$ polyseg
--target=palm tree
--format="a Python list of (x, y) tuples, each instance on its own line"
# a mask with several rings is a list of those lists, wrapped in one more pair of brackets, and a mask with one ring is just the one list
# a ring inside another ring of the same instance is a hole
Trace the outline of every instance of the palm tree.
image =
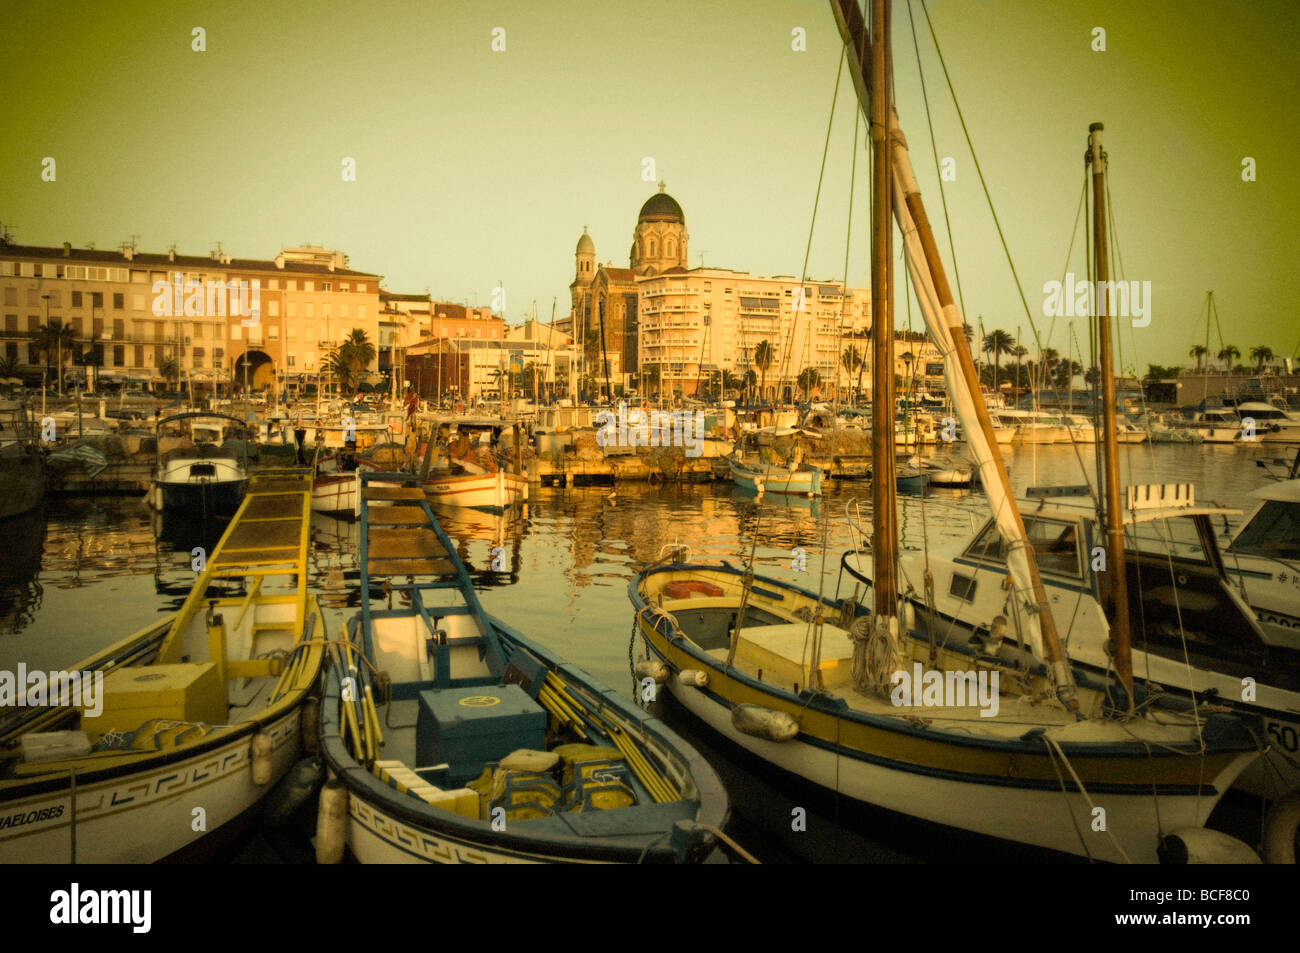
[(1274, 354), (1269, 346), (1263, 345), (1259, 345), (1251, 348), (1250, 355), (1252, 360), (1256, 361), (1257, 367), (1257, 371), (1262, 372), (1265, 365), (1273, 360)]
[(343, 342), (336, 347), (327, 355), (325, 362), (330, 372), (339, 382), (341, 391), (351, 392), (356, 389), (366, 369), (375, 358), (376, 351), (363, 329), (354, 329)]
[(75, 329), (58, 318), (54, 318), (38, 328), (36, 340), (38, 349), (45, 354), (48, 366), (51, 358), (57, 356), (59, 366), (56, 378), (58, 390), (62, 393), (63, 364), (72, 358), (76, 334)]
[(18, 378), (20, 370), (20, 363), (15, 356), (6, 355), (0, 358), (0, 380), (7, 378)]
[(767, 371), (775, 360), (775, 348), (768, 340), (762, 340), (756, 347), (754, 357), (754, 364), (758, 367), (760, 374), (760, 396), (766, 396), (765, 381)]
[(821, 382), (820, 374), (816, 368), (808, 367), (801, 371), (796, 380), (797, 385), (804, 394), (805, 399), (809, 399), (811, 395), (811, 391), (819, 386)]
[(1099, 366), (1093, 365), (1085, 372), (1084, 377), (1086, 383), (1091, 386), (1097, 386), (1101, 379), (1101, 372)]
[(851, 385), (854, 373), (863, 363), (862, 357), (856, 346), (851, 344), (844, 351), (841, 357), (841, 364), (848, 373)]
[(728, 370), (723, 370), (721, 375), (722, 379), (722, 386), (724, 393), (737, 390), (743, 386), (743, 379), (732, 372)]
[(993, 386), (996, 391), (998, 373), (1000, 366), (1000, 358), (1003, 354), (1014, 355), (1016, 344), (1011, 335), (1005, 331), (998, 329), (986, 334), (983, 344), (983, 351), (991, 356), (994, 364)]
[(1053, 382), (1056, 387), (1068, 389), (1072, 387), (1072, 381), (1075, 376), (1083, 373), (1083, 367), (1079, 362), (1071, 360), (1059, 362), (1055, 369)]
[(743, 378), (743, 383), (747, 396), (747, 402), (752, 404), (755, 389), (758, 382), (758, 376), (751, 367), (745, 371)]
[(1195, 359), (1197, 372), (1201, 371), (1203, 362), (1209, 353), (1209, 348), (1204, 345), (1196, 344), (1188, 351), (1189, 355)]
[(1229, 344), (1224, 346), (1217, 354), (1217, 358), (1225, 361), (1225, 373), (1230, 372), (1234, 361), (1240, 358), (1240, 350), (1234, 345)]

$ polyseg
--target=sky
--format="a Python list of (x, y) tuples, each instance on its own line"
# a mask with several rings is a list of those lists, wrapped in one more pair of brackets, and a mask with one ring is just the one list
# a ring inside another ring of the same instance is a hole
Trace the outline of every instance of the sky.
[[(691, 264), (797, 277), (817, 279), (844, 279), (869, 287), (869, 148), (846, 70), (832, 111), (841, 46), (829, 4), (810, 0), (755, 2), (386, 2), (60, 3), (5, 0), (5, 105), (0, 118), (0, 220), (20, 244), (116, 247), (134, 235), (139, 250), (207, 254), (218, 243), (236, 257), (271, 258), (284, 246), (311, 243), (344, 250), (354, 268), (382, 274), (387, 289), (488, 306), (495, 286), (505, 287), (507, 321), (568, 314), (575, 241), (587, 226), (600, 259), (625, 268), (637, 212), (661, 178), (685, 210)], [(1089, 123), (1104, 122), (1116, 234), (1126, 281), (1150, 281), (1149, 325), (1120, 327), (1121, 366), (1187, 363), (1189, 347), (1206, 341), (1206, 293), (1213, 290), (1224, 342), (1300, 358), (1300, 277), (1294, 263), (1300, 203), (1296, 148), (1300, 141), (1300, 5), (1292, 1), (928, 0), (928, 11), (1029, 306), (1021, 303), (947, 88), (919, 0), (913, 0), (921, 70), (905, 0), (894, 0), (896, 102), (940, 247), (953, 265), (928, 126), (956, 176), (944, 184), (965, 314), (986, 329), (998, 328), (1065, 353), (1087, 348), (1085, 323), (1043, 316), (1044, 284), (1086, 267), (1081, 229), (1068, 263)], [(815, 224), (813, 212), (829, 122), (831, 130)], [(895, 324), (910, 323), (900, 288)], [(1242, 181), (1245, 158), (1254, 159), (1255, 181)]]

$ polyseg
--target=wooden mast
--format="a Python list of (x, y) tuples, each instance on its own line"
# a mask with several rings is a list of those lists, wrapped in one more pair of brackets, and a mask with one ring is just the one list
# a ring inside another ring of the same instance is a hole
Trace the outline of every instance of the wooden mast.
[(1105, 485), (1106, 549), (1112, 608), (1110, 650), (1114, 660), (1117, 675), (1127, 695), (1126, 707), (1131, 713), (1134, 704), (1129, 611), (1123, 527), (1123, 504), (1120, 498), (1116, 430), (1116, 390), (1112, 359), (1113, 349), (1108, 297), (1108, 262), (1106, 238), (1105, 176), (1106, 160), (1101, 143), (1102, 123), (1092, 123), (1089, 128), (1088, 162), (1091, 166), (1093, 188), (1096, 300), (1102, 392), (1102, 457)]
[[(1008, 508), (1015, 521), (1022, 543), (1027, 536), (1003, 461), (998, 453), (991, 422), (971, 353), (919, 191), (906, 194), (906, 206), (914, 221), (944, 314), (953, 316), (948, 324), (964, 382), (974, 404), (978, 425), (992, 448), (998, 480), (1006, 496)], [(1079, 709), (1073, 678), (1063, 652), (1032, 547), (1023, 545), (1045, 654), (1055, 680), (1058, 697), (1072, 711)], [(855, 0), (829, 0), (851, 60), (858, 64), (853, 74), (859, 97), (870, 99), (874, 107), (875, 97), (871, 96), (876, 74), (884, 72), (874, 63), (875, 43), (869, 50), (864, 40), (865, 22)], [(873, 273), (873, 309), (875, 291)]]
[(897, 601), (895, 514), (895, 486), (893, 480), (894, 430), (894, 389), (892, 351), (892, 313), (889, 305), (888, 272), (892, 231), (890, 151), (887, 142), (889, 95), (887, 32), (889, 0), (874, 0), (872, 7), (872, 85), (870, 126), (873, 151), (873, 204), (871, 298), (872, 320), (872, 418), (873, 586), (876, 617), (896, 617)]

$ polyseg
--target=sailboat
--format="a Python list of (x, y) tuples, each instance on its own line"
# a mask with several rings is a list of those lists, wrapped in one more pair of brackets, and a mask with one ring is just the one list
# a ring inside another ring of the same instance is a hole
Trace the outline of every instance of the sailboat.
[[(1219, 798), (1260, 752), (1245, 724), (1223, 714), (1161, 709), (1158, 717), (1133, 716), (1131, 662), (1124, 628), (1114, 633), (1119, 684), (1076, 684), (1060, 644), (1042, 578), (995, 445), (958, 309), (948, 286), (895, 114), (888, 105), (888, 0), (874, 4), (869, 60), (862, 16), (853, 0), (831, 0), (861, 100), (871, 102), (874, 168), (872, 300), (885, 315), (873, 322), (873, 365), (892, 368), (887, 278), (891, 210), (904, 237), (907, 265), (935, 344), (944, 356), (945, 380), (1008, 551), (1008, 586), (1017, 601), (1034, 605), (1014, 661), (969, 643), (941, 645), (914, 631), (900, 598), (893, 551), (897, 538), (894, 479), (873, 479), (873, 571), (869, 598), (834, 598), (727, 564), (673, 563), (648, 567), (635, 577), (628, 591), (648, 658), (675, 699), (713, 730), (780, 769), (847, 797), (930, 821), (1004, 840), (1105, 860), (1155, 862), (1163, 835), (1202, 827)], [(892, 374), (873, 374), (873, 459), (890, 461)], [(1107, 821), (1104, 833), (1089, 824), (1102, 800)], [(1100, 126), (1091, 130), (1090, 147), (1100, 162)], [(1000, 640), (1007, 620), (991, 619)], [(1107, 364), (1103, 381), (1114, 390)]]

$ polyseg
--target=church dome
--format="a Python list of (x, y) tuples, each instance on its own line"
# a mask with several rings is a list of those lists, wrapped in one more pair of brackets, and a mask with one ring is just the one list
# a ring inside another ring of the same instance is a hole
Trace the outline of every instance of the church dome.
[(638, 218), (639, 222), (657, 221), (674, 222), (684, 225), (684, 214), (678, 202), (665, 192), (661, 183), (659, 194), (655, 194), (643, 205)]
[(578, 241), (575, 254), (579, 255), (589, 255), (594, 256), (595, 252), (594, 243), (584, 227), (584, 232)]

